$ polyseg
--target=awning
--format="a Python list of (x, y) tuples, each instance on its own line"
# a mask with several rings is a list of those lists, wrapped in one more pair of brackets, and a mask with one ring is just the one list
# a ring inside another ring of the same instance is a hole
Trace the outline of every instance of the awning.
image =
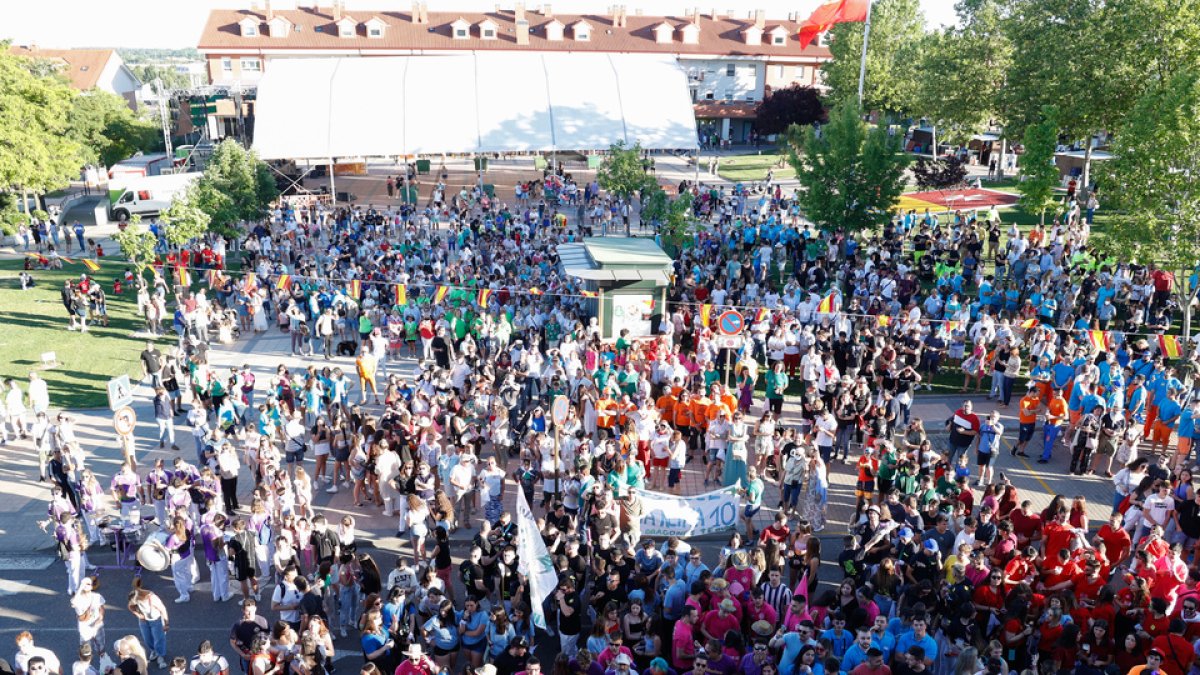
[(271, 59), (258, 86), (254, 148), (263, 159), (316, 159), (466, 153), (604, 150), (617, 140), (651, 149), (697, 149), (697, 132), (685, 73), (672, 56), (652, 54), (559, 53), (466, 53), (431, 56)]

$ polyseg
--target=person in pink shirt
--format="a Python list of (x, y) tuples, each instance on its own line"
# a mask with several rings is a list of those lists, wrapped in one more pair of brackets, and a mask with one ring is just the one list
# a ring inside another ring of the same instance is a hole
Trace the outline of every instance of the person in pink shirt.
[(707, 639), (720, 642), (723, 638), (728, 630), (740, 631), (740, 622), (735, 614), (736, 606), (731, 598), (722, 599), (717, 608), (706, 613), (700, 623), (701, 634)]
[(778, 623), (778, 613), (769, 603), (765, 602), (765, 595), (761, 588), (755, 588), (751, 593), (751, 600), (745, 611), (749, 621), (752, 625), (759, 621), (764, 621), (770, 624), (770, 632), (773, 633)]
[(807, 608), (807, 600), (804, 596), (798, 595), (793, 595), (792, 601), (784, 618), (783, 625), (785, 632), (795, 632), (802, 621), (812, 621), (812, 617)]

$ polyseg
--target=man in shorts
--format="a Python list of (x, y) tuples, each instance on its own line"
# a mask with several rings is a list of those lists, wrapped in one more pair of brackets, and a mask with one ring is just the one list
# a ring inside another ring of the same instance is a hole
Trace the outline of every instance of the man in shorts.
[(856, 500), (855, 522), (857, 520), (863, 508), (869, 504), (873, 498), (875, 487), (875, 480), (879, 467), (879, 460), (873, 447), (863, 445), (862, 454), (857, 462), (858, 473), (855, 492)]
[(1031, 383), (1026, 394), (1019, 402), (1018, 420), (1019, 425), (1018, 443), (1009, 451), (1015, 456), (1028, 457), (1025, 448), (1034, 435), (1039, 411), (1041, 406), (1041, 394), (1036, 385)]
[(233, 534), (227, 543), (228, 557), (233, 562), (236, 580), (240, 583), (243, 597), (243, 604), (249, 604), (246, 599), (252, 598), (259, 599), (259, 589), (256, 566), (256, 543), (254, 534), (247, 528), (245, 518), (238, 517), (233, 520)]
[(1003, 425), (1000, 421), (999, 411), (993, 410), (981, 425), (976, 446), (976, 461), (979, 473), (977, 487), (982, 488), (991, 482), (993, 468), (1005, 430)]

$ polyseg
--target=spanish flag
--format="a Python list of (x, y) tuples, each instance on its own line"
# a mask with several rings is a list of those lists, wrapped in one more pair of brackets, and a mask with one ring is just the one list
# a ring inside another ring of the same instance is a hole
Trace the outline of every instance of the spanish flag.
[(394, 305), (407, 305), (407, 299), (406, 286), (403, 284), (397, 284), (394, 288)]
[(290, 288), (292, 281), (290, 275), (286, 274), (282, 274), (278, 278), (276, 286), (277, 290), (286, 290)]
[(244, 288), (246, 293), (252, 293), (256, 291), (258, 284), (257, 275), (254, 273), (250, 273), (245, 278), (245, 284)]
[(1171, 335), (1160, 335), (1158, 338), (1159, 348), (1163, 357), (1173, 359), (1177, 359), (1182, 357), (1182, 349), (1178, 337)]
[(767, 319), (769, 315), (769, 311), (764, 307), (760, 307), (756, 312), (754, 320), (755, 324), (761, 322)]
[(1029, 318), (1020, 324), (1021, 328), (1028, 330), (1033, 328), (1038, 325), (1038, 319), (1034, 318)]
[(449, 287), (444, 285), (438, 287), (434, 294), (433, 301), (435, 304), (439, 304), (444, 301), (447, 296), (449, 292)]
[(347, 294), (352, 298), (356, 300), (361, 299), (361, 281), (356, 279), (349, 282), (347, 288)]
[(959, 326), (959, 322), (955, 320), (947, 321), (946, 329), (951, 332), (955, 331)]
[[(64, 262), (70, 264), (74, 264), (74, 260), (68, 257), (60, 256), (60, 259)], [(39, 254), (27, 254), (27, 256), (34, 258), (38, 258), (43, 257)]]
[(190, 287), (192, 283), (191, 277), (189, 271), (184, 267), (176, 267), (176, 274), (178, 282), (181, 286)]
[(817, 313), (830, 313), (834, 312), (834, 305), (835, 305), (833, 292), (821, 300), (817, 308)]
[(215, 288), (220, 283), (221, 277), (220, 271), (215, 269), (210, 269), (207, 273), (207, 282), (210, 288)]
[(100, 266), (96, 262), (89, 259), (82, 259), (81, 261), (83, 265), (93, 272), (97, 272), (100, 270)]
[(704, 327), (709, 327), (711, 320), (712, 304), (703, 304), (700, 309), (700, 316), (701, 322)]
[(535, 296), (539, 296), (544, 295), (543, 291), (536, 287), (529, 287), (528, 293)]
[(488, 302), (492, 294), (492, 289), (481, 289), (478, 294), (477, 302), (481, 308), (485, 308), (488, 306)]
[(1106, 348), (1106, 335), (1104, 331), (1100, 330), (1089, 330), (1087, 333), (1087, 337), (1093, 348), (1099, 351), (1104, 351)]
[(890, 317), (886, 315), (881, 314), (877, 316), (877, 322), (878, 326), (882, 327), (886, 327), (890, 325)]
[(584, 297), (592, 298), (597, 297), (597, 293), (593, 291), (584, 290), (580, 293)]

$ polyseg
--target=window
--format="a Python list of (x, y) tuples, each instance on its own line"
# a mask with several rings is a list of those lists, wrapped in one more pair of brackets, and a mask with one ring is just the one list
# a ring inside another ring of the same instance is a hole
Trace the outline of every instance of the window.
[(786, 66), (780, 65), (777, 68), (777, 78), (784, 78), (785, 74)]
[(705, 93), (705, 100), (714, 100), (714, 93), (711, 91), (709, 91)]
[(482, 35), (483, 39), (493, 39), (497, 36), (493, 29), (488, 28), (483, 30)]
[(228, 73), (232, 73), (232, 59), (228, 57), (221, 58), (221, 67), (223, 72)]
[(726, 75), (731, 77), (735, 76), (736, 70), (736, 64), (727, 64), (726, 71)]
[(241, 68), (243, 72), (261, 72), (262, 68), (261, 65), (261, 60), (256, 58), (243, 58), (241, 61)]
[(454, 31), (454, 37), (457, 39), (467, 39), (468, 35), (467, 29), (463, 28), (456, 28)]
[(248, 22), (243, 24), (242, 35), (246, 37), (252, 37), (258, 35), (258, 27)]
[(578, 30), (575, 35), (575, 39), (578, 41), (590, 41), (590, 33), (585, 30)]
[(382, 37), (383, 32), (381, 28), (377, 27), (372, 27), (368, 29), (368, 37), (377, 38)]
[(348, 23), (339, 26), (339, 37), (353, 37), (355, 34), (355, 27)]
[(785, 44), (786, 40), (785, 36), (781, 34), (777, 34), (772, 37), (772, 45), (780, 46)]
[(805, 79), (807, 73), (806, 71), (806, 67), (802, 66), (796, 66), (795, 69), (794, 80), (801, 80)]
[(724, 100), (727, 101), (732, 101), (734, 100), (734, 96), (733, 92), (729, 91), (726, 91), (724, 95)]

